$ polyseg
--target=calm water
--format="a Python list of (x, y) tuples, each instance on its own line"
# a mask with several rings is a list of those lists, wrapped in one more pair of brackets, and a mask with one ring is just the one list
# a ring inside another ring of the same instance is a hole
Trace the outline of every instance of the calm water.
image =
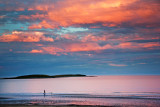
[[(1, 98), (0, 103), (15, 103), (15, 99), (17, 104), (18, 103), (26, 103), (51, 104), (74, 104), (97, 105), (122, 105), (126, 104), (131, 105), (137, 104), (135, 105), (150, 106), (156, 106), (158, 107), (160, 104), (160, 86), (159, 84), (160, 80), (160, 76), (99, 76), (95, 77), (73, 77), (65, 78), (43, 79), (1, 79), (0, 82), (0, 97), (8, 97), (13, 99), (2, 99)], [(47, 93), (45, 97), (43, 95), (43, 90), (46, 90), (46, 94)]]

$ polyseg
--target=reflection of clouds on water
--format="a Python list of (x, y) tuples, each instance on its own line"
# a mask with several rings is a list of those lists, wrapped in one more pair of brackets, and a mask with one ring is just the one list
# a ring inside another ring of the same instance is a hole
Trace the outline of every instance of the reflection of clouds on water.
[[(150, 105), (155, 106), (160, 105), (160, 88), (159, 84), (160, 78), (159, 76), (99, 76), (95, 77), (79, 77), (65, 78), (43, 79), (0, 79), (0, 104), (28, 104), (35, 105), (33, 104), (50, 105), (64, 105), (68, 104), (79, 105), (137, 105), (148, 106)], [(45, 98), (43, 94), (43, 92), (44, 94), (44, 89), (46, 93)], [(10, 98), (8, 99), (3, 99), (5, 98)]]
[(61, 94), (65, 93), (70, 94), (99, 94), (103, 95), (114, 94), (119, 94), (113, 92), (118, 92), (121, 94), (127, 94), (127, 92), (136, 94), (135, 93), (139, 94), (143, 92), (145, 92), (147, 94), (146, 92), (152, 92), (152, 94), (155, 93), (159, 92), (160, 94), (160, 84), (159, 86), (160, 77), (158, 76), (98, 76), (96, 77), (75, 77), (63, 78), (43, 79), (24, 79), (18, 80), (20, 79), (14, 79), (10, 80), (10, 79), (0, 80), (0, 93), (39, 93), (43, 94), (45, 88), (46, 94), (47, 95), (51, 95), (51, 93), (56, 94), (60, 93)]

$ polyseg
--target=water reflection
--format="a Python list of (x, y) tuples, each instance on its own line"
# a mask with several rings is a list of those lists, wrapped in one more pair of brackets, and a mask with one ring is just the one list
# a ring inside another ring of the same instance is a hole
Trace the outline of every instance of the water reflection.
[[(16, 79), (12, 80), (8, 79), (4, 80), (0, 80), (0, 93), (44, 93), (44, 89), (46, 92), (46, 94), (55, 93), (78, 93), (83, 94), (81, 93), (90, 94), (98, 94), (107, 95), (114, 92), (160, 92), (160, 87), (159, 83), (160, 79), (160, 76), (99, 76), (97, 77), (78, 77), (64, 78), (44, 79)], [(119, 94), (117, 93), (116, 93), (114, 94)]]

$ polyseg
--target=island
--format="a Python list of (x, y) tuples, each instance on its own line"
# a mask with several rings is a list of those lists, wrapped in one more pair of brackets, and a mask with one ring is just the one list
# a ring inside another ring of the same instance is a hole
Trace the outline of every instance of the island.
[(26, 75), (14, 77), (6, 78), (2, 78), (5, 79), (33, 79), (46, 78), (54, 78), (67, 77), (86, 77), (86, 75), (78, 74), (72, 74), (58, 75), (52, 75), (54, 76), (40, 74), (35, 74), (31, 75)]

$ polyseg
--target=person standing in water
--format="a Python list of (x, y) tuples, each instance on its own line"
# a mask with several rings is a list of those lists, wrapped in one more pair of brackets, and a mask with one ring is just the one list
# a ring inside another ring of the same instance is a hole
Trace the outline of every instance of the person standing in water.
[(44, 98), (46, 94), (45, 89), (43, 95), (44, 93)]

